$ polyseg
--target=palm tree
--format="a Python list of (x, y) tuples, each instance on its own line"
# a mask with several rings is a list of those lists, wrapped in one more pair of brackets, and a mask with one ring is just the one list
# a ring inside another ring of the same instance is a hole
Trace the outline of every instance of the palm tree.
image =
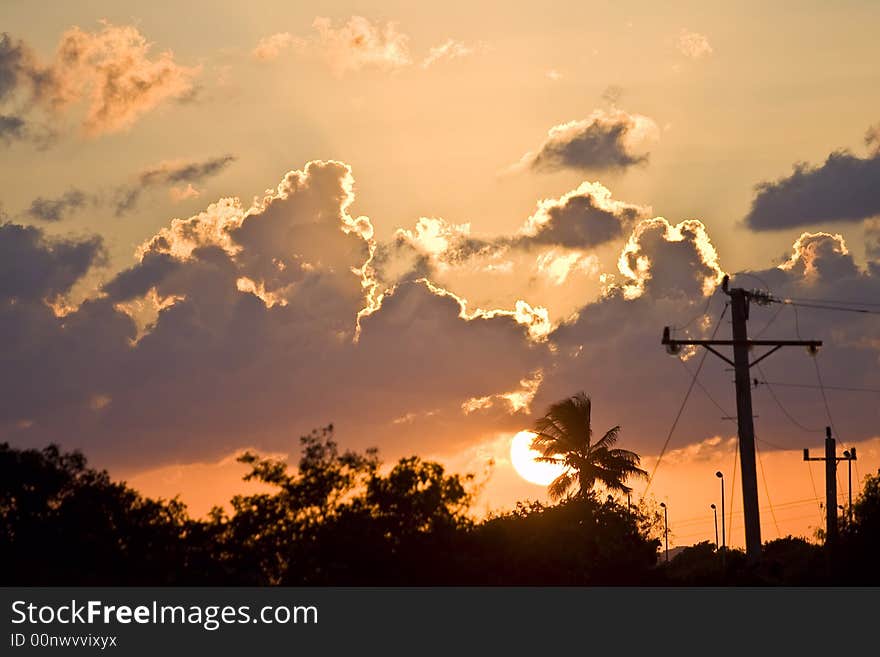
[(574, 486), (578, 486), (574, 497), (585, 497), (590, 494), (596, 483), (600, 483), (610, 491), (628, 492), (632, 490), (624, 482), (630, 477), (646, 478), (648, 473), (639, 467), (640, 457), (632, 451), (612, 448), (618, 439), (620, 427), (616, 426), (607, 431), (600, 439), (594, 442), (591, 424), (591, 400), (585, 393), (579, 392), (573, 396), (552, 404), (544, 415), (535, 422), (533, 430), (536, 434), (531, 446), (543, 455), (535, 460), (564, 465), (566, 470), (549, 485), (548, 491), (552, 499), (559, 500)]

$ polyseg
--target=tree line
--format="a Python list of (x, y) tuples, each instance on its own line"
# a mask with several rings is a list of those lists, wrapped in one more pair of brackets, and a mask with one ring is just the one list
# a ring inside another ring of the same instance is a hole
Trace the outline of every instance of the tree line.
[(244, 479), (263, 483), (265, 492), (236, 496), (201, 519), (191, 517), (182, 501), (150, 499), (90, 466), (80, 452), (63, 452), (53, 444), (39, 451), (0, 444), (0, 569), (3, 585), (303, 585), (307, 586), (504, 585), (561, 585), (880, 584), (876, 555), (880, 546), (880, 475), (867, 477), (850, 519), (842, 519), (840, 539), (833, 556), (820, 545), (791, 537), (766, 543), (761, 564), (749, 564), (739, 550), (718, 551), (709, 541), (683, 550), (667, 564), (660, 557), (661, 522), (656, 507), (647, 502), (634, 507), (618, 501), (607, 492), (628, 493), (627, 479), (644, 476), (637, 454), (616, 448), (619, 426), (593, 440), (589, 398), (580, 394), (554, 405), (535, 423), (535, 446), (546, 460), (565, 464), (566, 470), (549, 488), (554, 503), (521, 502), (512, 510), (477, 519), (471, 510), (479, 486), (474, 476), (448, 473), (441, 464), (410, 456), (383, 469), (377, 450), (341, 450), (331, 425), (301, 437), (301, 456), (294, 470), (284, 461), (246, 452), (238, 458), (248, 469)]

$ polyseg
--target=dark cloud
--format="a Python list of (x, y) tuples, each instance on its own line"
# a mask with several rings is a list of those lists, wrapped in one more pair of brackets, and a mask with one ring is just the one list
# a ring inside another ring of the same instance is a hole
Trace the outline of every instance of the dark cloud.
[(402, 280), (436, 276), (438, 266), (460, 266), (470, 261), (481, 260), (487, 265), (515, 250), (521, 253), (552, 247), (573, 250), (591, 250), (628, 235), (637, 220), (649, 217), (652, 209), (612, 199), (611, 191), (600, 183), (585, 181), (580, 186), (556, 199), (545, 199), (538, 202), (536, 211), (516, 234), (482, 238), (471, 235), (469, 224), (454, 225), (440, 218), (420, 218), (413, 229), (398, 229), (391, 244), (378, 246), (375, 262), (385, 281), (398, 280), (388, 272), (408, 257)]
[(27, 135), (25, 120), (17, 116), (11, 115), (4, 115), (0, 114), (0, 142), (7, 146), (14, 141), (25, 139)]
[(657, 135), (657, 126), (650, 118), (640, 115), (627, 113), (621, 110), (597, 110), (588, 118), (555, 126), (549, 132), (547, 138), (536, 153), (528, 153), (521, 162), (535, 170), (548, 171), (566, 168), (591, 171), (622, 169), (648, 162), (649, 154), (644, 150), (645, 142)]
[(5, 222), (0, 227), (0, 299), (6, 300), (13, 299), (37, 300), (66, 293), (92, 266), (103, 262), (104, 254), (102, 240), (96, 237), (80, 240), (49, 240), (39, 229)]
[(163, 162), (140, 173), (135, 184), (118, 187), (113, 194), (114, 212), (116, 216), (121, 216), (133, 210), (137, 205), (141, 196), (147, 189), (159, 186), (169, 186), (181, 183), (199, 183), (222, 172), (225, 168), (237, 160), (237, 156), (229, 154), (200, 161), (183, 161)]
[(202, 161), (178, 162), (165, 162), (144, 171), (138, 176), (141, 186), (149, 186), (163, 184), (174, 184), (184, 182), (200, 182), (204, 179), (217, 174), (238, 158), (234, 155), (229, 154), (213, 158)]
[(880, 214), (880, 153), (862, 158), (845, 151), (838, 151), (831, 154), (823, 164), (815, 167), (802, 163), (795, 166), (792, 174), (773, 182), (766, 182), (758, 184), (751, 208), (743, 221), (750, 229), (758, 231), (783, 229), (811, 225), (823, 222), (857, 221)]
[(528, 219), (523, 235), (512, 240), (513, 245), (529, 247), (535, 245), (556, 245), (573, 249), (590, 249), (624, 236), (632, 227), (636, 220), (649, 217), (650, 209), (613, 200), (610, 191), (601, 184), (585, 182), (581, 186), (558, 199), (546, 200), (539, 203), (538, 211)]
[(33, 57), (30, 51), (22, 41), (13, 39), (9, 34), (4, 32), (0, 36), (0, 103), (12, 97), (20, 85), (30, 77), (35, 69), (33, 63)]
[(73, 188), (69, 190), (59, 197), (53, 199), (41, 197), (34, 199), (26, 212), (27, 216), (33, 219), (48, 222), (58, 222), (75, 212), (85, 207), (95, 199), (81, 190)]
[(880, 266), (880, 218), (865, 221), (865, 250), (867, 259), (872, 262), (874, 266)]

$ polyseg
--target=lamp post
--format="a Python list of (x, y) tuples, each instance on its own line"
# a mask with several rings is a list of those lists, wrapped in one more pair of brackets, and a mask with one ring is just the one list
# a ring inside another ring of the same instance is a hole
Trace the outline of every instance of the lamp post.
[(721, 526), (721, 533), (722, 537), (721, 548), (723, 551), (726, 547), (725, 515), (724, 504), (725, 497), (724, 486), (724, 479), (722, 471), (718, 471), (714, 474), (721, 480), (721, 515), (722, 519)]
[(713, 502), (710, 506), (713, 511), (714, 517), (715, 538), (716, 542), (716, 550), (718, 550), (720, 546), (719, 545), (719, 541), (718, 524), (717, 507)]
[(660, 505), (664, 510), (664, 521), (665, 555), (665, 560), (668, 564), (669, 559), (668, 556), (668, 512), (667, 505), (663, 502), (661, 502)]

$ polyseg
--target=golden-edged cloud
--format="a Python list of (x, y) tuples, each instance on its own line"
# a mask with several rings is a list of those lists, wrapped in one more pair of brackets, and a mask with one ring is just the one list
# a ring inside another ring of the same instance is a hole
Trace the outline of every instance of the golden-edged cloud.
[(549, 131), (546, 139), (535, 152), (526, 153), (514, 169), (528, 168), (538, 171), (552, 171), (562, 169), (571, 169), (585, 171), (620, 170), (647, 163), (649, 156), (648, 145), (659, 137), (659, 128), (652, 118), (638, 114), (631, 114), (619, 109), (604, 110), (598, 109), (585, 119), (572, 121), (554, 126)]

